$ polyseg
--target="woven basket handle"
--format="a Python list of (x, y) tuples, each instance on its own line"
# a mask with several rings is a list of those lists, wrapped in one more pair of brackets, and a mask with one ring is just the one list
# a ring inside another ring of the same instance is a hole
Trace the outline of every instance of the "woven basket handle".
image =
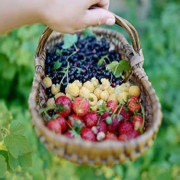
[(141, 48), (141, 47), (138, 34), (136, 30), (132, 24), (131, 24), (126, 20), (121, 17), (118, 16), (114, 14), (116, 20), (116, 24), (124, 28), (128, 33), (131, 39), (133, 46), (134, 50), (137, 52), (139, 52)]
[[(121, 17), (118, 16), (114, 14), (116, 20), (116, 24), (122, 27), (127, 31), (130, 36), (134, 50), (135, 50), (138, 54), (141, 48), (139, 39), (138, 34), (135, 28), (126, 20)], [(38, 56), (42, 55), (39, 53), (43, 51), (41, 50), (43, 50), (46, 43), (49, 37), (53, 31), (53, 30), (48, 27), (47, 27), (43, 33), (40, 39), (40, 41), (36, 52), (37, 56)]]

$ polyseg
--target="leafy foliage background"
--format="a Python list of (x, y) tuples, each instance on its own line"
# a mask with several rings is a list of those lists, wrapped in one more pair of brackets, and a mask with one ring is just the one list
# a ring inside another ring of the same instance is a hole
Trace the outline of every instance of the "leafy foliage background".
[[(65, 160), (57, 158), (56, 156), (48, 152), (35, 136), (34, 131), (31, 126), (30, 121), (30, 114), (28, 110), (27, 101), (31, 88), (34, 71), (33, 60), (39, 37), (45, 27), (41, 25), (36, 25), (23, 27), (8, 34), (0, 36), (0, 126), (8, 127), (11, 121), (18, 120), (22, 125), (21, 130), (27, 138), (31, 148), (32, 156), (21, 162), (21, 167), (14, 164), (14, 168), (3, 166), (7, 161), (5, 153), (1, 145), (0, 156), (0, 178), (5, 179), (28, 179), (49, 180), (53, 179), (72, 180), (79, 180), (83, 179), (90, 180), (94, 179), (101, 180), (109, 179), (112, 180), (157, 180), (161, 179), (166, 180), (179, 180), (180, 178), (180, 84), (180, 2), (176, 0), (169, 1), (167, 0), (152, 1), (148, 17), (144, 20), (140, 20), (137, 15), (138, 10), (137, 1), (127, 1), (127, 9), (117, 13), (131, 22), (138, 30), (145, 59), (144, 67), (161, 102), (164, 116), (163, 122), (154, 144), (153, 147), (148, 150), (146, 154), (139, 158), (134, 162), (127, 162), (122, 165), (117, 165), (112, 168), (104, 167), (95, 167), (75, 165)], [(128, 36), (121, 28), (114, 26), (114, 29)]]

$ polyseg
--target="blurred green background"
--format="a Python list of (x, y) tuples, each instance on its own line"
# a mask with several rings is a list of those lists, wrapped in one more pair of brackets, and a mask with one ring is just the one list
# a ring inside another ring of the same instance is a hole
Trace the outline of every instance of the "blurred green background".
[[(23, 179), (52, 180), (56, 179), (61, 180), (103, 180), (107, 179), (114, 180), (157, 180), (161, 179), (166, 180), (180, 180), (180, 88), (180, 0), (160, 0), (156, 1), (152, 0), (112, 0), (110, 9), (114, 12), (127, 19), (135, 26), (139, 33), (145, 59), (144, 67), (161, 102), (164, 116), (163, 122), (154, 144), (153, 147), (148, 150), (146, 154), (139, 158), (134, 162), (127, 162), (122, 165), (117, 165), (112, 168), (104, 167), (99, 167), (79, 166), (58, 158), (54, 155), (48, 152), (36, 137), (30, 123), (31, 119), (27, 104), (28, 96), (31, 89), (34, 70), (34, 56), (40, 35), (45, 27), (41, 25), (36, 25), (20, 28), (8, 34), (0, 36), (0, 111), (7, 111), (12, 113), (14, 119), (21, 121), (26, 127), (25, 135), (26, 135), (32, 148), (32, 167), (23, 169), (19, 168), (14, 171), (6, 172), (6, 179)], [(115, 30), (127, 35), (121, 28), (114, 26)]]

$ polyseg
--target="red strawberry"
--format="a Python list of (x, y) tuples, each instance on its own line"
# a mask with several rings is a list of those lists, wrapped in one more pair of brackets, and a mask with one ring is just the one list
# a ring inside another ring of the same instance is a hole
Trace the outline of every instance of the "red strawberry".
[(107, 133), (105, 137), (106, 140), (113, 140), (117, 141), (118, 139), (116, 135), (112, 133)]
[(74, 137), (70, 131), (67, 131), (63, 134), (66, 136), (71, 139), (75, 138)]
[(106, 123), (106, 118), (111, 116), (112, 115), (108, 112), (106, 112), (102, 115), (101, 120), (101, 121), (105, 121)]
[(62, 116), (60, 116), (56, 118), (61, 126), (62, 132), (62, 133), (65, 132), (66, 128), (67, 128), (67, 124), (65, 118)]
[[(68, 117), (68, 120), (67, 120), (69, 124), (71, 127), (74, 127), (74, 123), (73, 120), (75, 121), (78, 121), (79, 120), (82, 121), (82, 118), (78, 116), (76, 114), (72, 114)], [(72, 120), (72, 119), (74, 119)]]
[(107, 127), (108, 131), (113, 133), (114, 132), (117, 130), (120, 124), (120, 122), (122, 118), (121, 116), (115, 115), (112, 117), (112, 123), (111, 124), (107, 124)]
[(129, 99), (128, 105), (129, 109), (130, 112), (134, 114), (135, 112), (139, 112), (141, 108), (140, 105), (138, 97), (134, 96), (131, 96)]
[[(122, 119), (126, 121), (130, 119), (130, 112), (129, 111), (126, 111), (126, 108), (124, 106), (122, 108), (120, 106), (119, 109), (117, 110), (116, 114), (119, 114), (120, 113), (120, 115), (122, 115), (124, 119)], [(121, 111), (120, 110), (121, 110)], [(119, 112), (120, 111), (120, 112)]]
[(72, 104), (71, 100), (67, 97), (65, 96), (61, 96), (57, 98), (55, 102), (56, 103), (58, 107), (57, 106), (56, 113), (57, 113), (63, 116), (64, 117), (68, 116), (71, 112)]
[(56, 119), (52, 119), (46, 123), (47, 128), (53, 131), (58, 134), (61, 134), (62, 130), (61, 126), (58, 120)]
[(132, 139), (133, 139), (140, 135), (140, 132), (136, 130), (134, 130), (132, 131), (127, 134), (121, 134), (118, 139), (120, 140), (118, 141), (124, 141), (124, 142), (129, 140)]
[(97, 113), (93, 111), (88, 113), (87, 113), (85, 117), (84, 116), (84, 120), (86, 123), (87, 127), (91, 127), (90, 128), (96, 125), (98, 121), (99, 117)]
[(126, 121), (122, 123), (121, 123), (119, 127), (119, 135), (126, 134), (126, 135), (133, 131), (133, 127), (132, 123), (128, 122), (130, 121)]
[(118, 137), (119, 141), (123, 141), (124, 142), (128, 140), (128, 136), (126, 134), (122, 134)]
[(137, 115), (134, 116), (132, 122), (133, 125), (135, 130), (141, 130), (143, 127), (143, 117), (137, 114)]
[(77, 97), (74, 101), (73, 106), (73, 111), (79, 116), (83, 116), (87, 114), (90, 108), (89, 101), (86, 99), (81, 97)]
[(116, 110), (117, 104), (117, 103), (111, 100), (111, 101), (108, 102), (106, 106), (106, 107), (110, 107), (110, 112), (114, 112)]
[(102, 132), (106, 133), (107, 131), (107, 125), (104, 121), (100, 121), (102, 122), (99, 122), (98, 127), (97, 125), (98, 132)]
[(139, 136), (140, 134), (140, 132), (136, 130), (134, 130), (128, 134), (128, 140), (133, 139)]
[(81, 137), (86, 140), (95, 141), (96, 141), (96, 138), (94, 134), (90, 128), (85, 128), (81, 130)]

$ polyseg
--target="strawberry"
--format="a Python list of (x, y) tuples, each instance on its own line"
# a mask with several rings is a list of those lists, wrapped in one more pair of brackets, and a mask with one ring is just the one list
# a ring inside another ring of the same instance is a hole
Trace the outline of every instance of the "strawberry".
[(129, 110), (133, 115), (135, 112), (139, 112), (141, 108), (140, 105), (138, 97), (134, 96), (131, 96), (129, 99), (128, 104)]
[(61, 96), (57, 98), (55, 102), (57, 107), (56, 112), (58, 114), (62, 115), (64, 117), (68, 116), (71, 112), (72, 104), (71, 100), (67, 97), (65, 96)]
[(87, 127), (91, 128), (92, 127), (96, 125), (98, 121), (99, 117), (97, 113), (93, 111), (88, 113), (87, 113), (85, 117), (84, 116), (84, 120), (86, 123)]
[(125, 134), (120, 134), (122, 135), (119, 135), (118, 139), (120, 140), (118, 141), (123, 141), (124, 142), (128, 140), (128, 136)]
[(111, 101), (108, 102), (106, 106), (106, 107), (110, 107), (110, 112), (114, 112), (116, 110), (117, 104), (117, 103), (111, 100)]
[(85, 128), (81, 130), (81, 135), (82, 139), (93, 141), (96, 141), (96, 138), (94, 134), (90, 128)]
[(124, 107), (119, 107), (119, 108), (116, 113), (117, 114), (119, 114), (123, 116), (123, 120), (128, 121), (130, 118), (130, 112), (125, 110), (127, 109), (123, 106)]
[(137, 115), (134, 116), (132, 122), (133, 125), (135, 130), (139, 130), (143, 129), (143, 117), (137, 114)]
[(67, 131), (63, 134), (66, 136), (71, 139), (75, 138), (74, 137), (70, 131)]
[(122, 123), (121, 123), (119, 127), (119, 135), (126, 134), (126, 135), (133, 131), (133, 127), (132, 123), (128, 122), (130, 121), (126, 121)]
[(67, 128), (67, 124), (65, 118), (62, 116), (60, 116), (56, 118), (61, 126), (62, 132), (62, 133), (65, 132), (66, 128)]
[(131, 131), (127, 134), (123, 134), (119, 135), (119, 138), (118, 136), (119, 141), (124, 141), (124, 142), (129, 140), (132, 139), (133, 139), (140, 135), (140, 132), (136, 130), (132, 130), (134, 131)]
[(106, 140), (113, 140), (117, 141), (118, 139), (116, 135), (112, 133), (107, 133), (105, 137)]
[(104, 121), (100, 121), (102, 122), (99, 122), (98, 127), (97, 125), (98, 132), (102, 132), (106, 133), (107, 131), (107, 125)]
[(109, 124), (107, 126), (108, 131), (112, 133), (116, 131), (118, 128), (120, 124), (120, 122), (122, 118), (121, 116), (115, 115), (111, 118), (112, 120), (113, 121)]
[(58, 134), (61, 134), (62, 130), (61, 126), (58, 120), (56, 119), (52, 119), (46, 123), (47, 128), (53, 131)]
[(74, 101), (73, 106), (73, 111), (79, 116), (83, 116), (87, 114), (90, 108), (89, 101), (86, 99), (81, 97), (77, 97)]
[(82, 118), (78, 116), (75, 114), (71, 114), (68, 118), (67, 122), (68, 120), (68, 122), (71, 127), (74, 127), (74, 122), (72, 121), (78, 121), (78, 120), (82, 121)]
[(134, 130), (128, 134), (128, 140), (133, 139), (139, 136), (140, 134), (141, 133), (137, 130)]

